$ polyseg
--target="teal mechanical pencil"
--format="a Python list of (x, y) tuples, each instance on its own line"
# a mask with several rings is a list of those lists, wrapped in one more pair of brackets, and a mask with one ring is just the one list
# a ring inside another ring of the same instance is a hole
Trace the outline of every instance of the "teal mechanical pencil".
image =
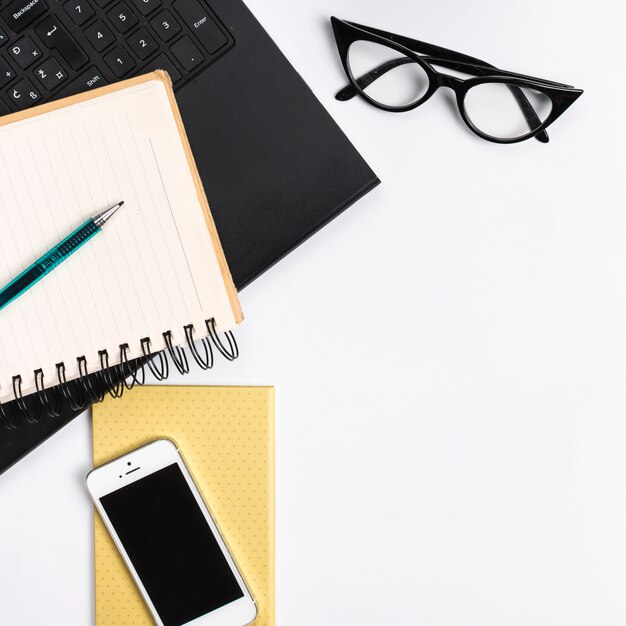
[(101, 231), (104, 226), (124, 203), (122, 201), (89, 219), (57, 245), (40, 258), (7, 285), (0, 290), (0, 310), (20, 296), (58, 266), (88, 241)]

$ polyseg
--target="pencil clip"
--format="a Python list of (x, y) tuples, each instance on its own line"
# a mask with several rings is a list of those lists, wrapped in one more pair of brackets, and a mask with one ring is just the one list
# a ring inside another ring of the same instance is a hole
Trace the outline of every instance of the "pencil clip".
[(239, 357), (239, 349), (236, 340), (232, 331), (228, 331), (223, 334), (228, 343), (228, 348), (223, 344), (219, 337), (216, 327), (216, 323), (214, 318), (205, 321), (208, 333), (214, 344), (220, 352), (227, 360), (232, 361)]
[(194, 335), (194, 329), (193, 324), (188, 324), (184, 329), (188, 346), (191, 353), (198, 364), (204, 371), (213, 367), (214, 361), (213, 352), (210, 343), (206, 337), (202, 338), (200, 342), (204, 349), (204, 356), (201, 355), (196, 346), (193, 335)]

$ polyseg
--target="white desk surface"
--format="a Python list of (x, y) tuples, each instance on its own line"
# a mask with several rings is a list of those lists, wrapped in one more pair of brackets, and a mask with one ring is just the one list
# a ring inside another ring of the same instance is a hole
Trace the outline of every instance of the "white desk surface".
[[(222, 362), (209, 374), (197, 370), (174, 383), (276, 385), (277, 394), (277, 626), (406, 626), (555, 626), (623, 625), (626, 620), (626, 452), (626, 213), (623, 202), (625, 141), (624, 14), (620, 2), (571, 0), (487, 0), (426, 2), (357, 0), (302, 2), (249, 0), (250, 6), (383, 181), (382, 185), (241, 294), (246, 320), (238, 334), (242, 355), (234, 365)], [(327, 20), (331, 14), (450, 47), (509, 69), (571, 83), (587, 91), (550, 130), (551, 142), (498, 146), (475, 138), (458, 119), (446, 93), (439, 93), (421, 109), (401, 116), (380, 112), (357, 100), (340, 104), (332, 96), (345, 82)], [(90, 466), (90, 417), (86, 413), (0, 479), (0, 623), (9, 626), (83, 626), (93, 622), (92, 510), (82, 481)]]

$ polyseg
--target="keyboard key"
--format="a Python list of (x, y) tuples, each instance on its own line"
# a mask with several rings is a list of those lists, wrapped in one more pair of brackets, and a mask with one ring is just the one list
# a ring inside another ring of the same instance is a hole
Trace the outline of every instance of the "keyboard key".
[(135, 14), (131, 12), (126, 3), (122, 2), (117, 4), (114, 8), (108, 11), (107, 15), (116, 30), (122, 34), (125, 34), (139, 21)]
[(138, 58), (142, 60), (146, 59), (158, 50), (158, 45), (145, 28), (141, 28), (130, 36), (127, 40), (128, 45)]
[(180, 25), (169, 11), (164, 10), (151, 20), (150, 23), (152, 27), (162, 41), (166, 42), (172, 39), (181, 29)]
[(171, 47), (171, 50), (175, 57), (188, 72), (196, 68), (204, 59), (204, 57), (188, 36), (184, 36)]
[(74, 80), (70, 83), (65, 85), (61, 91), (56, 96), (67, 96), (97, 88), (107, 84), (106, 80), (98, 69), (94, 67), (89, 67)]
[(5, 7), (2, 11), (2, 16), (10, 29), (17, 33), (21, 32), (40, 16), (46, 12), (47, 6), (44, 0), (15, 0)]
[(4, 59), (0, 58), (0, 88), (7, 84), (11, 81), (16, 77), (16, 73)]
[(115, 37), (106, 25), (102, 21), (98, 20), (84, 31), (85, 36), (93, 47), (99, 52), (110, 46), (115, 41)]
[(28, 36), (24, 36), (8, 49), (11, 56), (21, 68), (27, 68), (40, 58), (43, 55), (41, 51)]
[(63, 68), (53, 56), (43, 62), (40, 66), (36, 67), (34, 71), (35, 76), (45, 89), (51, 92), (68, 79), (68, 75), (64, 68)]
[(87, 22), (95, 13), (91, 5), (85, 0), (69, 0), (64, 6), (65, 10), (75, 24), (80, 26)]
[(73, 70), (78, 70), (87, 63), (88, 58), (75, 41), (55, 17), (49, 16), (35, 28), (37, 34), (43, 43), (49, 48), (57, 51)]
[(41, 100), (41, 94), (39, 93), (28, 79), (21, 79), (14, 87), (10, 88), (7, 92), (12, 101), (21, 109), (32, 106)]
[(210, 16), (206, 8), (199, 3), (198, 0), (177, 0), (173, 5), (185, 24), (189, 27), (208, 52), (212, 54), (221, 48), (227, 43), (227, 39)]
[(146, 16), (158, 8), (162, 4), (162, 0), (132, 0), (134, 5), (139, 11), (142, 15)]
[(120, 78), (127, 74), (131, 69), (135, 67), (135, 63), (130, 55), (122, 48), (118, 46), (112, 51), (104, 57), (105, 61), (118, 78)]
[(0, 46), (4, 45), (8, 40), (8, 38), (6, 34), (0, 29)]
[(161, 54), (151, 61), (146, 67), (142, 68), (142, 72), (149, 72), (160, 69), (168, 72), (173, 83), (175, 83), (182, 78), (180, 71), (175, 66), (171, 60), (164, 54)]

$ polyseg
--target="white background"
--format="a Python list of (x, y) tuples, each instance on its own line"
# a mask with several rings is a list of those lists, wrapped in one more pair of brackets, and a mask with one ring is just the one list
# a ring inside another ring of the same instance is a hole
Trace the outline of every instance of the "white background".
[[(277, 619), (278, 626), (358, 625), (481, 626), (623, 625), (626, 620), (626, 502), (624, 493), (626, 420), (626, 217), (623, 199), (625, 116), (623, 21), (620, 2), (569, 0), (316, 1), (249, 0), (250, 6), (381, 178), (382, 185), (241, 294), (246, 320), (238, 335), (243, 356), (234, 364), (219, 363), (213, 373), (194, 372), (183, 381), (204, 384), (273, 384), (277, 391)], [(345, 82), (327, 20), (331, 14), (450, 47), (506, 68), (573, 84), (587, 91), (550, 130), (551, 142), (500, 146), (477, 139), (460, 123), (445, 91), (413, 113), (395, 115), (378, 111), (359, 100), (337, 103), (332, 96)], [(93, 622), (92, 510), (83, 483), (91, 455), (89, 417), (86, 413), (0, 479), (0, 623), (12, 626), (51, 624), (82, 626)]]

